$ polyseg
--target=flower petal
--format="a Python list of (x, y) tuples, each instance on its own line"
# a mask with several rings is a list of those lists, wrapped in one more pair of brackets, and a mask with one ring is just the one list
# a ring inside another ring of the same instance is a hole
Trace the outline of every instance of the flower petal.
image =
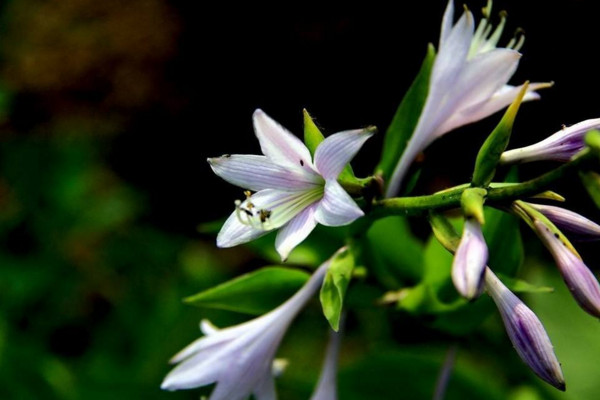
[(161, 389), (171, 391), (176, 390), (193, 388), (210, 384), (217, 381), (222, 370), (213, 366), (207, 367), (205, 363), (206, 357), (206, 353), (198, 353), (184, 361), (178, 365), (166, 376), (161, 385)]
[(221, 157), (211, 158), (207, 160), (215, 174), (232, 184), (253, 191), (257, 191), (269, 188), (284, 190), (295, 190), (313, 187), (323, 182), (322, 179), (316, 174), (308, 170), (290, 169), (274, 163), (264, 156), (256, 155), (226, 155)]
[(332, 135), (323, 140), (316, 150), (314, 159), (316, 168), (325, 179), (336, 179), (343, 169), (352, 159), (360, 149), (366, 140), (373, 135), (374, 131), (370, 129), (362, 129), (360, 130), (353, 130), (340, 132)]
[(453, 21), (454, 15), (454, 9), (453, 0), (449, 0), (444, 13), (442, 21), (439, 45), (440, 50), (443, 46), (448, 37), (452, 28)]
[(276, 400), (277, 396), (276, 395), (274, 379), (271, 375), (266, 375), (258, 384), (256, 388), (253, 393), (256, 400)]
[(315, 227), (317, 222), (314, 216), (318, 204), (314, 204), (306, 208), (291, 220), (278, 232), (275, 243), (276, 248), (283, 261), (286, 260), (290, 252), (310, 234)]
[(257, 109), (253, 114), (253, 118), (255, 133), (259, 141), (263, 153), (273, 162), (277, 164), (297, 169), (311, 171), (312, 169), (312, 159), (309, 151), (302, 141), (291, 133), (261, 110)]
[(241, 222), (237, 211), (234, 211), (225, 222), (217, 236), (217, 246), (223, 248), (233, 247), (256, 239), (268, 233), (269, 231), (247, 224)]
[(484, 282), (484, 277), (488, 255), (488, 249), (479, 224), (475, 219), (467, 219), (465, 223), (463, 234), (455, 255), (452, 268), (452, 279), (455, 286), (459, 293), (464, 297), (471, 300), (476, 298), (482, 293)]
[(353, 200), (337, 181), (333, 180), (327, 180), (325, 187), (325, 192), (323, 198), (319, 203), (315, 216), (316, 220), (320, 223), (327, 226), (340, 226), (349, 224), (358, 218), (364, 215), (363, 211), (359, 208)]

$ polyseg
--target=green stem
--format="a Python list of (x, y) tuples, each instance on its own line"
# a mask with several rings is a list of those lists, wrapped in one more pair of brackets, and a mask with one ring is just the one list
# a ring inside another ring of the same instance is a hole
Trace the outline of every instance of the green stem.
[[(417, 216), (423, 215), (432, 210), (441, 210), (459, 207), (462, 192), (470, 186), (465, 184), (430, 195), (392, 198), (375, 201), (370, 214), (371, 218), (377, 218), (392, 215)], [(583, 151), (579, 156), (555, 169), (536, 178), (520, 183), (511, 185), (492, 183), (488, 189), (487, 202), (498, 203), (504, 203), (537, 194), (547, 189), (550, 185), (574, 172), (583, 164), (593, 158), (589, 151)]]

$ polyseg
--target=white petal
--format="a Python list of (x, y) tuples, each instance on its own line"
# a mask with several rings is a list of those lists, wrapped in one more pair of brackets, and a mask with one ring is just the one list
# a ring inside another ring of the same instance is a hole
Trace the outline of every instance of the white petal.
[(267, 374), (258, 384), (256, 388), (253, 393), (256, 400), (276, 400), (277, 398), (275, 389), (275, 385), (273, 377)]
[(315, 216), (316, 220), (320, 223), (327, 226), (340, 226), (349, 224), (358, 218), (364, 215), (363, 211), (359, 208), (353, 200), (337, 181), (333, 180), (327, 180), (325, 187), (325, 193), (322, 200), (319, 203)]
[(326, 179), (336, 179), (343, 169), (352, 159), (360, 149), (366, 140), (372, 136), (374, 132), (373, 130), (361, 129), (363, 130), (353, 130), (340, 132), (327, 137), (317, 148), (315, 152), (315, 165), (320, 174)]
[(206, 336), (212, 335), (220, 331), (219, 330), (219, 329), (207, 319), (203, 319), (200, 323), (200, 329), (204, 335), (208, 335)]
[(318, 204), (313, 204), (305, 209), (290, 221), (278, 232), (275, 244), (277, 251), (283, 260), (286, 260), (290, 252), (309, 235), (316, 226), (317, 222), (314, 216)]
[(217, 237), (217, 246), (223, 248), (233, 247), (256, 239), (268, 233), (269, 231), (252, 226), (248, 224), (243, 224), (240, 220), (236, 211), (234, 211), (225, 222)]
[(215, 365), (206, 366), (206, 354), (202, 353), (198, 353), (183, 362), (177, 366), (166, 376), (161, 385), (161, 389), (166, 390), (176, 390), (193, 388), (210, 384), (218, 380), (220, 372), (220, 368), (215, 368)]
[(215, 174), (230, 183), (243, 188), (255, 191), (271, 188), (285, 190), (294, 190), (313, 187), (323, 181), (318, 175), (308, 170), (290, 169), (274, 163), (264, 156), (256, 155), (229, 155), (221, 157), (209, 158), (208, 161)]
[(449, 0), (443, 16), (440, 35), (439, 46), (440, 50), (442, 48), (450, 33), (452, 27), (454, 15), (454, 9), (453, 0)]
[(255, 133), (260, 143), (261, 148), (264, 154), (274, 163), (298, 169), (312, 170), (312, 159), (309, 151), (302, 141), (287, 130), (271, 118), (261, 110), (257, 109), (253, 114), (253, 118)]

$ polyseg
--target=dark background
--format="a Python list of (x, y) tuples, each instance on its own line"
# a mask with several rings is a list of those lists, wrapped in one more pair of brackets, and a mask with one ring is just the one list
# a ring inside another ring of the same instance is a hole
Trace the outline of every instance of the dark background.
[[(244, 250), (216, 251), (213, 236), (197, 232), (198, 224), (227, 216), (242, 193), (213, 175), (204, 159), (226, 153), (258, 153), (259, 147), (252, 132), (251, 115), (258, 106), (296, 134), (302, 133), (302, 109), (306, 107), (326, 133), (376, 124), (381, 132), (366, 145), (354, 164), (359, 175), (369, 174), (377, 162), (385, 129), (421, 63), (428, 42), (437, 43), (445, 1), (430, 1), (331, 6), (291, 3), (277, 7), (255, 4), (219, 3), (204, 7), (197, 2), (149, 0), (114, 1), (74, 0), (51, 1), (13, 0), (0, 4), (0, 145), (2, 149), (0, 184), (1, 295), (3, 321), (0, 325), (0, 398), (103, 398), (110, 394), (118, 398), (172, 396), (157, 391), (168, 357), (196, 336), (195, 323), (208, 313), (180, 305), (180, 298), (262, 264)], [(590, 0), (549, 3), (538, 1), (499, 1), (494, 4), (494, 22), (500, 9), (508, 9), (508, 22), (501, 44), (507, 43), (517, 26), (526, 30), (521, 67), (510, 82), (555, 81), (555, 87), (542, 91), (542, 100), (524, 105), (516, 123), (511, 147), (533, 143), (569, 124), (600, 116), (596, 95), (600, 89), (596, 63), (591, 58), (598, 48), (597, 3)], [(426, 152), (423, 178), (416, 191), (423, 193), (468, 181), (477, 149), (497, 121), (497, 116), (444, 137)], [(600, 215), (575, 182), (559, 187), (573, 208), (583, 209), (596, 221)], [(549, 166), (543, 165), (522, 169), (523, 176), (533, 176)], [(468, 5), (479, 20), (481, 2), (470, 1)], [(594, 258), (593, 246), (583, 247), (582, 254)], [(423, 328), (416, 327), (409, 340), (415, 340)], [(197, 398), (195, 391), (179, 398)]]

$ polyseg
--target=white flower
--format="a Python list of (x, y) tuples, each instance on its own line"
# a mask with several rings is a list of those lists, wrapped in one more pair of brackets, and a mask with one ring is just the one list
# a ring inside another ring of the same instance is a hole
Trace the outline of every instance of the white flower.
[(571, 158), (585, 147), (584, 138), (586, 133), (592, 130), (600, 128), (600, 119), (589, 119), (568, 127), (563, 127), (563, 129), (551, 135), (545, 139), (532, 145), (507, 151), (502, 154), (500, 161), (503, 164), (525, 163), (535, 161), (548, 160), (564, 162), (569, 161)]
[(330, 259), (320, 266), (302, 288), (292, 297), (280, 306), (268, 313), (245, 323), (219, 330), (206, 323), (201, 324), (201, 328), (206, 335), (197, 340), (175, 355), (171, 362), (180, 364), (165, 377), (161, 389), (172, 390), (188, 389), (217, 383), (209, 400), (244, 400), (253, 394), (257, 400), (275, 400), (276, 396), (273, 377), (273, 359), (281, 341), (292, 321), (319, 288), (330, 264)]
[(233, 184), (257, 192), (236, 203), (236, 210), (226, 221), (217, 237), (217, 246), (230, 247), (253, 240), (275, 229), (281, 228), (276, 239), (276, 248), (282, 259), (286, 259), (289, 253), (308, 236), (318, 223), (328, 226), (339, 226), (348, 224), (364, 215), (362, 211), (337, 181), (338, 176), (374, 131), (368, 129), (339, 132), (328, 137), (317, 147), (313, 160), (307, 147), (296, 137), (259, 109), (253, 115), (254, 129), (264, 155), (226, 155), (208, 160), (214, 172), (220, 177)]
[(462, 296), (470, 300), (477, 298), (481, 293), (483, 289), (485, 271), (488, 258), (488, 249), (482, 233), (480, 223), (474, 218), (470, 218), (465, 221), (462, 238), (457, 249), (453, 260), (452, 273), (452, 279), (455, 287)]
[[(522, 44), (522, 40), (510, 42), (507, 48), (495, 48), (503, 30), (505, 20), (504, 16), (495, 31), (491, 33), (492, 28), (487, 18), (483, 19), (474, 34), (474, 20), (470, 11), (466, 10), (455, 25), (453, 25), (454, 10), (453, 1), (449, 0), (443, 19), (438, 52), (431, 72), (428, 96), (414, 132), (390, 179), (386, 192), (386, 197), (392, 197), (398, 192), (405, 174), (416, 155), (436, 139), (455, 128), (480, 120), (502, 109), (512, 103), (522, 88), (506, 85), (517, 68), (521, 54), (517, 51)], [(530, 85), (523, 101), (538, 99), (539, 95), (533, 91), (549, 85), (535, 83)], [(488, 3), (487, 13), (491, 12), (491, 3)]]
[(486, 267), (485, 280), (485, 288), (496, 304), (503, 320), (507, 333), (514, 347), (521, 358), (540, 378), (560, 390), (565, 391), (565, 383), (560, 364), (554, 352), (552, 344), (541, 322), (535, 314), (496, 277), (490, 269)]

